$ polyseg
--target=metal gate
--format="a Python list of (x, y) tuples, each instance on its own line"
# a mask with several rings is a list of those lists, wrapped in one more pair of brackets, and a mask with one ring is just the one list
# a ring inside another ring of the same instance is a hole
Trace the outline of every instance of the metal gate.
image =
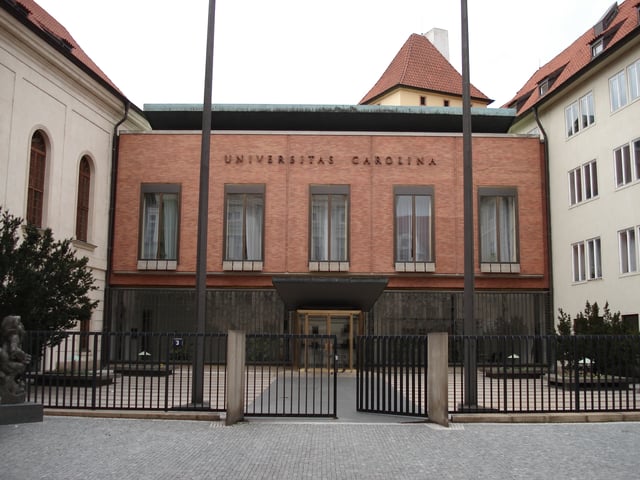
[(335, 335), (282, 335), (282, 334), (247, 335), (246, 341), (245, 416), (274, 416), (337, 417), (337, 339)]
[(414, 416), (427, 416), (427, 336), (359, 336), (357, 340), (356, 400), (358, 411), (365, 412)]

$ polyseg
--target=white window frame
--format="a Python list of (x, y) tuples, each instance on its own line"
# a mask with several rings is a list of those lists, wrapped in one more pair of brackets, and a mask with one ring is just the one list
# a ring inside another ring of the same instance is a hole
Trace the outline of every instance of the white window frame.
[(600, 237), (596, 237), (590, 239), (572, 244), (572, 259), (573, 283), (580, 283), (586, 281), (598, 280), (602, 278), (601, 243)]
[(640, 138), (638, 138), (613, 150), (615, 184), (617, 188), (621, 188), (640, 180)]
[(565, 108), (565, 120), (566, 134), (567, 138), (571, 137), (579, 132), (580, 130), (585, 129), (595, 123), (595, 109), (594, 105), (593, 92), (589, 92)]
[(596, 160), (592, 160), (568, 172), (569, 190), (569, 205), (573, 206), (598, 197), (597, 168)]
[(627, 77), (629, 85), (629, 95), (630, 103), (640, 98), (640, 60), (638, 60), (627, 67)]
[(618, 231), (620, 269), (620, 273), (624, 275), (625, 274), (636, 273), (638, 270), (638, 258), (637, 235), (639, 230), (636, 226)]
[(628, 104), (627, 92), (626, 70), (622, 69), (609, 79), (610, 100), (611, 112), (615, 112)]

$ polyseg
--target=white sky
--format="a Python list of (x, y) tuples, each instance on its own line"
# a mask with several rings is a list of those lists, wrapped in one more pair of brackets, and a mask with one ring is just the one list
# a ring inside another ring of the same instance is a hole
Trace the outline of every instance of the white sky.
[[(412, 33), (423, 33), (435, 27), (449, 30), (450, 63), (461, 73), (460, 0), (216, 0), (216, 14), (213, 89), (213, 103), (266, 104), (357, 104), (375, 83)], [(148, 103), (203, 103), (208, 0), (35, 0), (65, 27), (85, 51), (131, 101), (141, 108)], [(500, 107), (509, 100), (537, 69), (563, 50), (577, 37), (593, 26), (614, 0), (468, 0), (471, 83), (495, 101), (490, 107)]]

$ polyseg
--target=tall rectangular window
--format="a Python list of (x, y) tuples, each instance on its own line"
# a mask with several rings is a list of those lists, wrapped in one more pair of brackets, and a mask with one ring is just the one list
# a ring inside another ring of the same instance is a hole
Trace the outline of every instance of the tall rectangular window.
[(627, 104), (626, 77), (624, 69), (609, 79), (610, 100), (611, 110), (613, 113)]
[(311, 262), (348, 262), (348, 222), (349, 200), (349, 185), (328, 185), (326, 186), (311, 186), (310, 191), (311, 196), (310, 215), (310, 247), (309, 256)]
[(597, 165), (595, 159), (569, 172), (569, 195), (570, 205), (574, 205), (598, 196), (598, 186)]
[(31, 141), (29, 174), (27, 198), (27, 210), (26, 217), (27, 223), (36, 227), (42, 227), (43, 217), (45, 187), (45, 176), (47, 149), (44, 135), (40, 130), (34, 133)]
[[(264, 185), (225, 185), (225, 248), (224, 261), (263, 262), (264, 220), (264, 195), (265, 189)], [(236, 269), (252, 270), (261, 269), (261, 265), (248, 264)]]
[(602, 278), (601, 255), (601, 247), (600, 238), (595, 238), (593, 239), (587, 240), (586, 244), (587, 248), (587, 280), (593, 280)]
[(416, 271), (416, 267), (412, 265), (409, 269), (405, 264), (422, 264), (417, 268), (417, 271), (430, 271), (433, 267), (425, 265), (433, 262), (433, 188), (426, 186), (404, 186), (394, 188), (395, 202), (395, 255), (396, 269), (402, 271)]
[(616, 186), (620, 187), (635, 181), (640, 180), (640, 138), (630, 143), (622, 146), (614, 150), (614, 163)]
[(480, 188), (479, 193), (479, 202), (480, 210), (479, 214), (480, 228), (480, 263), (518, 263), (517, 232), (517, 195), (515, 189), (507, 188)]
[(638, 271), (637, 270), (637, 258), (636, 235), (635, 228), (630, 228), (619, 232), (619, 246), (620, 268), (620, 273), (624, 274)]
[(574, 102), (565, 109), (565, 114), (566, 132), (568, 138), (579, 132), (582, 129), (587, 128), (595, 122), (595, 114), (593, 94), (594, 93), (590, 92), (589, 93), (580, 98), (579, 101)]
[[(176, 184), (142, 184), (141, 216), (140, 260), (147, 261), (171, 261), (175, 263), (178, 258), (178, 230), (180, 210), (179, 204), (180, 186)], [(150, 266), (155, 264), (144, 264), (143, 267), (139, 261), (139, 268), (152, 269), (170, 269), (172, 265), (164, 262), (157, 266)]]
[(572, 245), (573, 282), (582, 282), (586, 280), (585, 265), (585, 249), (584, 242), (580, 242)]
[(627, 68), (629, 86), (629, 90), (631, 101), (637, 100), (640, 96), (640, 59)]
[(91, 166), (89, 156), (84, 156), (81, 160), (79, 169), (78, 190), (76, 214), (76, 239), (86, 242), (88, 239), (88, 232), (90, 197), (91, 175)]

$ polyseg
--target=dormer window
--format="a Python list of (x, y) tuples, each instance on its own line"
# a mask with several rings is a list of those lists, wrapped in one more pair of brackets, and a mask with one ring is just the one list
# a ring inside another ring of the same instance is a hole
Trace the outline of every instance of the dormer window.
[(539, 85), (539, 93), (541, 97), (545, 95), (548, 91), (550, 86), (550, 83), (549, 78), (545, 78)]
[(592, 44), (591, 49), (592, 57), (595, 57), (601, 53), (604, 49), (604, 42), (602, 38), (601, 38), (597, 40)]
[(594, 26), (594, 35), (597, 36), (604, 32), (611, 24), (614, 19), (618, 13), (618, 5), (615, 1), (607, 10), (605, 13)]

